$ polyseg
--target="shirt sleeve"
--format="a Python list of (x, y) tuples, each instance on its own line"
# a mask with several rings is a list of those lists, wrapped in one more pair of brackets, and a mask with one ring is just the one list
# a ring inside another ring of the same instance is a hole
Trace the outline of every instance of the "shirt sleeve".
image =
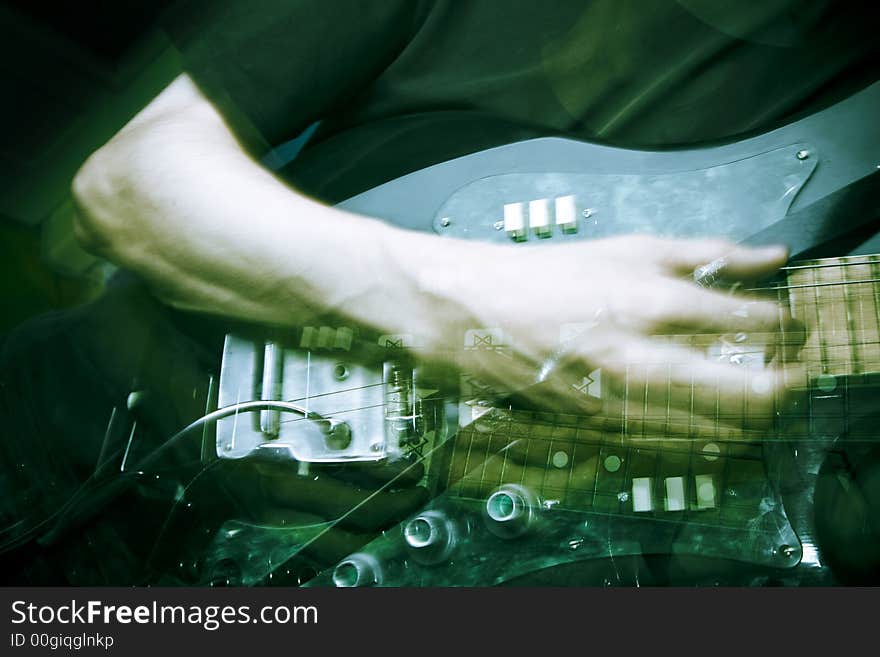
[(271, 146), (294, 137), (312, 123), (365, 92), (369, 86), (405, 47), (414, 29), (419, 3), (408, 0), (185, 0), (166, 14), (162, 24), (181, 57), (183, 68), (211, 100), (243, 141), (256, 146)]

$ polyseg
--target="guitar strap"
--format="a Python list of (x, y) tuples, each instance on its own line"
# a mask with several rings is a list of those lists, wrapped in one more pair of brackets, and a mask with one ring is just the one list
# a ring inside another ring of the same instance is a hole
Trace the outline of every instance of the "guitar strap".
[[(827, 247), (833, 241), (843, 239), (868, 227), (870, 223), (880, 218), (880, 169), (797, 211), (787, 214), (784, 218), (768, 227), (744, 239), (741, 243), (749, 245), (784, 244), (788, 246), (792, 258), (819, 257), (818, 252)], [(871, 237), (870, 232), (861, 239)], [(830, 255), (842, 255), (838, 252)]]

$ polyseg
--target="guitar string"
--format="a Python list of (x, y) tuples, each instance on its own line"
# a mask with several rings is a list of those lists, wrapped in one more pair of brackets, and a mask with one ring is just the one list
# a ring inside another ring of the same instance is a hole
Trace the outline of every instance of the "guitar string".
[[(638, 441), (637, 433), (643, 434), (648, 429), (644, 425), (638, 427), (637, 431), (631, 431), (627, 424), (632, 423), (656, 422), (658, 426), (677, 428), (687, 426), (687, 437), (680, 434), (666, 435), (662, 438), (643, 438), (643, 440), (699, 441), (710, 439), (705, 435), (699, 435), (701, 430), (717, 431), (719, 423), (731, 430), (736, 426), (725, 421), (741, 419), (742, 413), (717, 411), (712, 415), (716, 421), (704, 425), (700, 423), (694, 424), (691, 412), (687, 422), (673, 420), (670, 416), (661, 411), (636, 415), (625, 411), (625, 405), (621, 404), (622, 413), (599, 412), (590, 414), (565, 413), (570, 417), (588, 421), (590, 426), (584, 428), (594, 428), (600, 431), (614, 431), (630, 441)], [(742, 438), (732, 437), (717, 438), (723, 442), (749, 442), (749, 435), (763, 435), (767, 432), (761, 428), (744, 428)], [(384, 403), (351, 408), (334, 411), (337, 415), (383, 407)], [(751, 420), (767, 420), (777, 417), (776, 413), (771, 411), (766, 414), (754, 413), (749, 416)], [(802, 415), (792, 412), (787, 412), (786, 417), (793, 420), (809, 417), (808, 411)], [(310, 420), (303, 417), (296, 417), (289, 420), (284, 420), (281, 424), (289, 424)], [(828, 418), (836, 418), (836, 415), (828, 414)], [(840, 395), (827, 395), (827, 397), (836, 397)], [(623, 426), (620, 432), (615, 428)], [(609, 420), (615, 421), (608, 425)]]

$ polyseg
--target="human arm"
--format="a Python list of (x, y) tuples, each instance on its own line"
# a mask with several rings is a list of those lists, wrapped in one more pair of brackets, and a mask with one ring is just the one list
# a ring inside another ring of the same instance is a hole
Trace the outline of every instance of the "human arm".
[[(635, 365), (657, 364), (643, 369), (646, 380), (662, 381), (672, 360), (683, 364), (673, 371), (676, 384), (715, 383), (732, 406), (741, 402), (745, 372), (732, 366), (707, 362), (698, 353), (657, 343), (653, 335), (704, 331), (774, 333), (780, 323), (780, 309), (774, 304), (726, 295), (697, 287), (683, 278), (693, 268), (724, 255), (731, 274), (757, 278), (784, 263), (784, 250), (753, 251), (714, 241), (678, 241), (636, 236), (542, 249), (528, 249), (451, 240), (405, 230), (318, 203), (283, 183), (249, 156), (213, 105), (184, 74), (84, 164), (73, 183), (78, 209), (77, 234), (88, 248), (147, 279), (159, 297), (173, 306), (286, 326), (302, 325), (329, 313), (372, 328), (421, 336), (427, 357), (443, 360), (466, 328), (498, 326), (511, 336), (514, 358), (486, 362), (474, 353), (470, 367), (517, 390), (534, 382), (538, 368), (558, 350), (559, 324), (580, 322), (593, 325), (586, 339), (567, 356), (567, 369), (602, 368), (619, 380)], [(568, 384), (550, 381), (550, 393), (567, 393)]]

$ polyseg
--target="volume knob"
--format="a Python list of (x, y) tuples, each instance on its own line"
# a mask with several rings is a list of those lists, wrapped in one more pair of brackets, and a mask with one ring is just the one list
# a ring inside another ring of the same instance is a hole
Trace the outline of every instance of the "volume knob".
[(453, 525), (443, 512), (431, 510), (422, 513), (409, 521), (404, 525), (403, 532), (404, 539), (407, 544), (414, 559), (422, 564), (434, 564), (444, 560), (448, 557), (455, 542), (455, 533)]
[(335, 567), (332, 577), (334, 585), (339, 588), (360, 587), (372, 586), (381, 584), (381, 570), (378, 563), (374, 557), (363, 553), (356, 553), (343, 560)]
[(514, 538), (527, 532), (535, 524), (539, 507), (538, 497), (527, 488), (517, 484), (505, 484), (496, 489), (486, 500), (484, 520), (489, 530), (501, 538)]

